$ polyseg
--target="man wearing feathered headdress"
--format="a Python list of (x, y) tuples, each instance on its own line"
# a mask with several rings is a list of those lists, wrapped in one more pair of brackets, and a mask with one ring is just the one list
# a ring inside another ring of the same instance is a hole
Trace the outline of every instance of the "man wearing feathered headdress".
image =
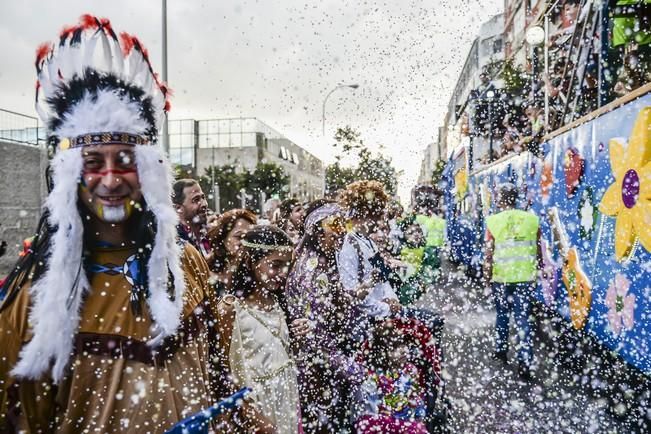
[(176, 243), (177, 214), (171, 201), (172, 171), (157, 141), (160, 123), (169, 106), (167, 89), (153, 71), (146, 50), (136, 38), (124, 33), (118, 37), (107, 20), (84, 15), (79, 25), (64, 29), (57, 44), (42, 45), (37, 52), (37, 110), (45, 125), (51, 154), (51, 188), (39, 227), (28, 254), (22, 257), (5, 284), (6, 296), (0, 306), (0, 329), (2, 353), (0, 360), (0, 429), (57, 432), (162, 432), (186, 416), (213, 403), (208, 367), (212, 296), (207, 287), (208, 268), (199, 253), (191, 246)]

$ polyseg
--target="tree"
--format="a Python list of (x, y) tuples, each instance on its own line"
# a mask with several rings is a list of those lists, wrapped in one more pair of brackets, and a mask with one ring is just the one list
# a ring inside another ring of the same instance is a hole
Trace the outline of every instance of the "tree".
[(238, 172), (238, 166), (231, 164), (206, 167), (202, 176), (197, 177), (179, 167), (175, 167), (175, 179), (186, 178), (193, 178), (199, 182), (203, 191), (208, 197), (209, 207), (214, 207), (214, 201), (211, 195), (213, 191), (212, 180), (219, 188), (219, 210), (223, 211), (236, 208), (241, 206), (240, 192), (243, 189), (255, 199), (247, 201), (247, 208), (259, 207), (260, 192), (264, 192), (267, 198), (275, 196), (282, 198), (286, 197), (289, 190), (290, 177), (285, 172), (282, 167), (274, 163), (259, 163), (253, 172), (246, 170)]
[(504, 81), (504, 90), (510, 95), (521, 95), (527, 82), (526, 75), (521, 66), (515, 64), (513, 60), (509, 59), (504, 62), (500, 76)]
[(347, 185), (356, 180), (355, 169), (352, 168), (342, 167), (338, 161), (326, 167), (325, 173), (327, 193), (333, 193), (346, 187)]
[[(360, 138), (361, 134), (350, 126), (346, 125), (345, 127), (341, 128), (337, 128), (334, 138), (336, 142), (334, 145), (336, 147), (341, 146), (344, 154), (348, 154), (356, 149), (358, 150), (363, 147), (363, 143)], [(338, 160), (341, 158), (341, 154), (336, 157)]]
[(379, 154), (374, 156), (368, 149), (365, 148), (360, 151), (360, 161), (355, 173), (357, 179), (375, 180), (381, 182), (384, 186), (386, 192), (391, 195), (395, 195), (397, 191), (397, 180), (399, 173), (393, 166), (391, 160)]
[(281, 198), (286, 197), (289, 191), (290, 176), (286, 174), (283, 168), (275, 163), (271, 162), (265, 163), (258, 163), (254, 171), (245, 173), (243, 186), (249, 194), (253, 195), (257, 202), (260, 197), (260, 193), (264, 192), (266, 197), (277, 196)]
[(177, 180), (187, 178), (196, 179), (196, 176), (194, 176), (194, 171), (192, 165), (187, 165), (175, 164), (173, 167), (174, 179)]
[[(396, 193), (397, 185), (397, 179), (400, 174), (393, 166), (391, 160), (379, 154), (373, 154), (363, 142), (361, 135), (358, 131), (347, 125), (337, 129), (334, 138), (336, 142), (333, 146), (341, 148), (342, 152), (336, 157), (336, 162), (326, 168), (326, 192), (333, 192), (344, 187), (353, 181), (362, 180), (377, 180), (383, 184), (387, 193), (392, 195)], [(357, 164), (352, 167), (346, 168), (341, 166), (341, 160), (343, 156), (354, 156)]]
[[(220, 204), (219, 209), (224, 210), (231, 209), (235, 207), (239, 207), (240, 201), (237, 195), (239, 194), (241, 187), (243, 189), (246, 172), (242, 173), (238, 173), (235, 165), (210, 166), (206, 168), (203, 175), (199, 179), (202, 189), (207, 196), (212, 192), (211, 181), (214, 179), (215, 184), (219, 187), (219, 200)], [(210, 199), (209, 203), (212, 208), (214, 202)]]

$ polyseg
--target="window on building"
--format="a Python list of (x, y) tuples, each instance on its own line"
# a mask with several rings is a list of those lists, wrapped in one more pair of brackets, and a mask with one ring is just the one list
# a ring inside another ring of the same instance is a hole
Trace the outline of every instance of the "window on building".
[(177, 121), (169, 121), (168, 125), (168, 129), (170, 149), (170, 159), (172, 163), (176, 165), (193, 166), (194, 162), (195, 132), (195, 121), (191, 120), (179, 120)]
[[(249, 133), (245, 133), (241, 134), (242, 141), (241, 144), (242, 147), (255, 147), (256, 145), (256, 133), (254, 132), (247, 132)], [(266, 138), (264, 142), (265, 144), (265, 150), (267, 147), (267, 143)]]
[(243, 131), (243, 126), (242, 119), (232, 119), (230, 122), (231, 133), (242, 133)]
[(503, 40), (500, 38), (498, 38), (494, 40), (492, 44), (493, 45), (492, 50), (493, 48), (493, 54), (496, 54), (502, 51), (503, 45)]
[(229, 135), (229, 147), (241, 147), (242, 145), (242, 136), (240, 132), (239, 131), (237, 132)]

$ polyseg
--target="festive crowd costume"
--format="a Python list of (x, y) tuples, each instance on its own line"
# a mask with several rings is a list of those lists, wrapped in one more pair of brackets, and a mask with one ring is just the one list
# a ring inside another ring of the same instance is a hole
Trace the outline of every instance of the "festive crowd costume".
[[(351, 322), (352, 314), (349, 308), (351, 301), (339, 283), (337, 264), (334, 258), (329, 259), (300, 243), (298, 248), (294, 265), (289, 275), (285, 295), (289, 322), (302, 318), (308, 318), (312, 325), (312, 331), (296, 350), (296, 355), (299, 372), (299, 387), (301, 399), (302, 421), (305, 432), (313, 433), (332, 432), (345, 432), (349, 431), (350, 392), (354, 384), (361, 382), (362, 371), (349, 353), (351, 345), (347, 340), (352, 331)], [(313, 236), (316, 228), (325, 219), (342, 215), (342, 209), (336, 204), (326, 204), (310, 213), (305, 220), (305, 238)]]
[(419, 382), (419, 373), (416, 367), (408, 363), (403, 366), (387, 371), (368, 369), (367, 377), (357, 392), (355, 407), (357, 412), (356, 429), (358, 433), (376, 433), (427, 434), (428, 430), (423, 422), (426, 414), (425, 397)]
[[(215, 301), (208, 289), (209, 272), (203, 259), (193, 247), (176, 243), (178, 218), (171, 201), (172, 171), (160, 147), (156, 145), (160, 122), (168, 109), (167, 90), (153, 71), (146, 50), (136, 37), (123, 33), (118, 37), (108, 20), (83, 15), (79, 25), (65, 28), (56, 44), (41, 45), (37, 53), (37, 110), (46, 127), (50, 149), (56, 152), (51, 162), (53, 188), (44, 205), (46, 218), (40, 240), (35, 240), (35, 255), (45, 263), (44, 271), (34, 278), (12, 280), (0, 310), (0, 331), (3, 337), (3, 357), (0, 361), (0, 418), (0, 430), (5, 427), (78, 433), (86, 429), (107, 432), (160, 432), (212, 402), (208, 371), (209, 349), (208, 325)], [(87, 222), (83, 204), (78, 204), (85, 146), (132, 145), (143, 202), (124, 205), (135, 207), (128, 224), (148, 218), (153, 239), (146, 243), (123, 247), (93, 245), (84, 231)], [(25, 269), (13, 274), (24, 276), (34, 269)]]
[(209, 255), (211, 251), (210, 241), (206, 236), (205, 230), (202, 230), (200, 236), (197, 238), (189, 226), (182, 223), (177, 226), (177, 231), (179, 239), (181, 239), (191, 244), (205, 257)]
[(235, 315), (228, 359), (231, 371), (238, 386), (250, 386), (254, 391), (252, 398), (262, 414), (274, 424), (278, 434), (294, 434), (299, 432), (299, 400), (295, 366), (290, 354), (289, 331), (285, 320), (284, 313), (278, 305), (268, 311), (247, 305), (246, 301), (239, 300), (233, 296), (226, 296), (222, 302), (232, 305)]

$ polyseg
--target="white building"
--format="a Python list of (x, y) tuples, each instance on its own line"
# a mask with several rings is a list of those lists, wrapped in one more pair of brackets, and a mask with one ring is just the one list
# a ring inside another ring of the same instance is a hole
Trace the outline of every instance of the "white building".
[(441, 146), (441, 141), (438, 140), (427, 145), (425, 149), (418, 179), (419, 184), (432, 182), (431, 181), (432, 174), (436, 166), (437, 160), (446, 160), (445, 150)]
[(187, 168), (199, 175), (204, 174), (206, 168), (213, 166), (234, 165), (239, 170), (254, 171), (258, 163), (272, 162), (282, 167), (290, 179), (289, 196), (304, 200), (313, 200), (323, 196), (324, 180), (324, 166), (322, 161), (263, 122), (255, 118), (232, 118), (228, 119), (192, 120), (169, 120), (170, 158), (173, 164), (177, 164)]
[[(444, 119), (442, 130), (440, 134), (441, 149), (445, 150), (445, 154), (449, 155), (461, 141), (460, 134), (460, 121), (465, 111), (471, 91), (480, 85), (480, 73), (492, 62), (503, 61), (505, 44), (504, 37), (504, 14), (497, 14), (482, 24), (478, 35), (470, 49), (448, 104), (448, 110)], [(492, 82), (499, 88), (501, 83), (496, 79)]]

